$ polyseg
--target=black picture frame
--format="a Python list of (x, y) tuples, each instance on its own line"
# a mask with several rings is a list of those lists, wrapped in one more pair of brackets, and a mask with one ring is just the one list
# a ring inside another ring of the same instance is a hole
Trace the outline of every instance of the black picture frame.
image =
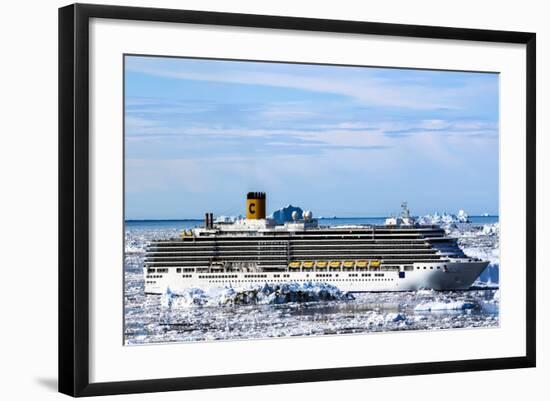
[[(393, 24), (259, 15), (98, 5), (74, 4), (59, 9), (59, 282), (59, 391), (72, 396), (87, 396), (273, 384), (397, 376), (534, 367), (536, 363), (536, 250), (536, 183), (535, 179), (536, 151), (536, 33)], [(89, 381), (89, 222), (89, 118), (88, 114), (89, 106), (89, 23), (91, 18), (98, 18), (260, 28), (444, 39), (524, 44), (526, 48), (526, 187), (526, 322), (526, 355), (518, 357), (388, 365), (222, 375), (95, 383)]]

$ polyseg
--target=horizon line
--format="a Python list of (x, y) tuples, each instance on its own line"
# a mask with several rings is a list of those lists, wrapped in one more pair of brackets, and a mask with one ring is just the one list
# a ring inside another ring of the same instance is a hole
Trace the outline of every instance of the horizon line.
[[(124, 219), (125, 222), (143, 222), (156, 221), (160, 222), (165, 221), (204, 221), (204, 218), (163, 218), (153, 219), (149, 218), (143, 219)], [(384, 219), (393, 216), (364, 216), (342, 217), (337, 216), (331, 217), (326, 217), (316, 217), (316, 219), (323, 220), (346, 219)], [(499, 217), (499, 214), (489, 214), (487, 215), (471, 215), (468, 217)], [(415, 216), (418, 217), (425, 217), (423, 216)], [(230, 217), (236, 217), (234, 216), (227, 216)]]

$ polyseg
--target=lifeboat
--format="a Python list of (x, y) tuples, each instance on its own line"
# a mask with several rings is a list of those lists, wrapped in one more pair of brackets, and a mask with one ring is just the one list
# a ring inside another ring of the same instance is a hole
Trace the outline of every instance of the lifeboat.
[(329, 263), (329, 267), (332, 268), (340, 268), (341, 264), (341, 261), (330, 261)]
[(212, 262), (211, 266), (210, 267), (212, 271), (223, 271), (224, 266), (223, 263), (219, 262)]
[(193, 234), (192, 230), (183, 230), (181, 233), (181, 237), (183, 238), (188, 237), (192, 237), (193, 235)]
[(371, 261), (370, 263), (370, 267), (375, 270), (378, 270), (380, 267), (380, 261), (376, 260), (378, 261)]
[(359, 269), (366, 269), (368, 266), (368, 261), (364, 260), (359, 260), (358, 262), (357, 260), (356, 267)]
[(304, 261), (302, 265), (302, 268), (306, 268), (309, 269), (313, 268), (314, 262), (312, 261)]
[(292, 269), (299, 269), (301, 265), (301, 262), (297, 261), (294, 261), (289, 263), (288, 267)]
[(355, 261), (349, 260), (347, 260), (343, 262), (343, 267), (346, 268), (353, 268), (355, 265)]
[(325, 270), (328, 265), (328, 262), (326, 261), (317, 261), (316, 264), (316, 268), (321, 270)]

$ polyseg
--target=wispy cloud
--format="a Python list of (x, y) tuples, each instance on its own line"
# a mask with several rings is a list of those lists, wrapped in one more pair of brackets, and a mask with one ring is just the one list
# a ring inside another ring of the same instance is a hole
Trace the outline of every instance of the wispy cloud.
[(191, 60), (188, 64), (179, 62), (175, 59), (146, 58), (134, 57), (126, 61), (128, 71), (160, 77), (193, 81), (203, 81), (247, 85), (256, 85), (289, 88), (350, 97), (370, 105), (398, 107), (414, 109), (460, 109), (465, 99), (486, 91), (490, 88), (467, 82), (459, 88), (440, 88), (437, 92), (416, 80), (405, 79), (401, 80), (384, 78), (381, 74), (370, 69), (358, 67), (347, 67), (344, 74), (335, 74), (331, 71), (317, 66), (295, 65), (292, 73), (288, 73), (288, 66), (276, 64), (219, 61), (210, 61), (206, 68), (197, 68), (196, 65), (204, 62)]
[(484, 121), (459, 121), (457, 122), (441, 120), (437, 120), (434, 125), (430, 120), (427, 124), (421, 120), (418, 124), (409, 124), (401, 128), (384, 130), (385, 135), (397, 137), (421, 134), (435, 133), (444, 136), (463, 136), (461, 137), (473, 136), (498, 137), (498, 126), (496, 123)]

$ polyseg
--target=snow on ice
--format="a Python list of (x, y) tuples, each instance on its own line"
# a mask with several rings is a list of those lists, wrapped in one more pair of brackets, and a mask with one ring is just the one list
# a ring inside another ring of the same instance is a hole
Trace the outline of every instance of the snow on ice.
[(263, 285), (253, 286), (248, 289), (238, 291), (230, 287), (221, 287), (210, 289), (206, 291), (197, 288), (193, 288), (180, 292), (174, 292), (167, 287), (161, 299), (161, 305), (168, 308), (177, 307), (208, 306), (258, 305), (284, 304), (294, 302), (310, 302), (344, 300), (354, 300), (353, 294), (344, 293), (333, 285), (322, 283), (287, 283), (289, 284), (271, 285), (267, 284)]

